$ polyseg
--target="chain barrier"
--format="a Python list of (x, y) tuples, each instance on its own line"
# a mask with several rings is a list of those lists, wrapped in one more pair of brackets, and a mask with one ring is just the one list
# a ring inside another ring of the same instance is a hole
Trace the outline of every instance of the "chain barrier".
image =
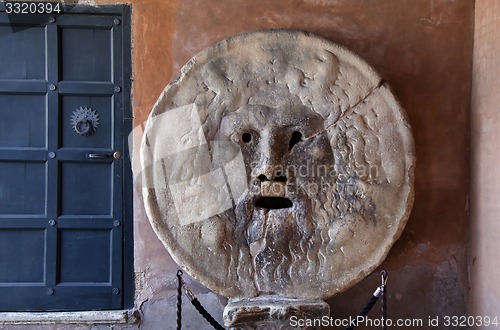
[(382, 326), (382, 330), (386, 330), (387, 310), (387, 302), (386, 287), (388, 276), (387, 272), (384, 270), (380, 271), (381, 277), (381, 281), (382, 283), (380, 289), (381, 287), (381, 294), (382, 298), (381, 305), (381, 312)]
[(381, 305), (381, 318), (382, 330), (386, 330), (385, 320), (387, 319), (386, 291), (386, 288), (388, 276), (387, 271), (383, 270), (380, 272), (381, 278), (381, 284), (375, 291), (364, 308), (361, 311), (355, 319), (351, 322), (350, 326), (345, 329), (348, 330), (353, 330), (358, 324), (358, 320), (363, 319), (370, 311), (378, 300), (380, 298), (382, 298)]
[(181, 330), (182, 320), (182, 290), (183, 288), (188, 299), (193, 305), (198, 312), (211, 324), (214, 329), (219, 330), (226, 330), (223, 326), (218, 323), (206, 310), (201, 304), (191, 290), (187, 286), (183, 278), (183, 274), (182, 270), (178, 270), (177, 273), (178, 282), (177, 299), (177, 330)]
[[(178, 283), (177, 294), (177, 330), (181, 330), (182, 324), (182, 290), (183, 288), (187, 297), (196, 309), (212, 326), (215, 330), (226, 330), (223, 326), (218, 323), (206, 310), (201, 304), (196, 297), (188, 287), (183, 279), (183, 271), (178, 269), (177, 274)], [(387, 311), (386, 290), (388, 276), (387, 271), (383, 270), (380, 272), (381, 278), (381, 284), (375, 291), (364, 308), (362, 309), (357, 318), (353, 320), (350, 326), (345, 329), (348, 330), (353, 330), (358, 324), (358, 319), (362, 318), (367, 315), (379, 299), (382, 298), (381, 305), (381, 316), (382, 330), (386, 330)]]
[(183, 282), (182, 278), (183, 272), (182, 270), (178, 270), (177, 273), (178, 284), (177, 293), (177, 330), (181, 330), (182, 324), (182, 292)]

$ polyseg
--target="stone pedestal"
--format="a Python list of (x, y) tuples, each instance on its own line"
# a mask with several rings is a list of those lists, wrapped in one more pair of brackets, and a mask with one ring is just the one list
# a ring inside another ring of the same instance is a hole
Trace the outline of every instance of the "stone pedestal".
[(310, 320), (314, 319), (318, 320), (325, 316), (329, 317), (329, 305), (320, 299), (308, 300), (282, 298), (270, 296), (263, 297), (246, 299), (230, 299), (224, 311), (224, 322), (227, 327), (234, 330), (256, 330), (309, 329), (316, 329), (316, 327), (301, 327), (297, 326), (302, 321), (307, 319)]

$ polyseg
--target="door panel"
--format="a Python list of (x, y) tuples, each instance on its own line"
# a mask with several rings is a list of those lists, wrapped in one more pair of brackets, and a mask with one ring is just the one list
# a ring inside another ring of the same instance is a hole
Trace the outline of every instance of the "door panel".
[(62, 52), (62, 76), (63, 80), (93, 81), (112, 81), (111, 68), (111, 58), (112, 52), (111, 41), (112, 35), (110, 27), (103, 29), (90, 29), (72, 28), (68, 27), (61, 30), (61, 35), (63, 47)]
[(112, 164), (80, 163), (66, 162), (62, 164), (61, 177), (62, 186), (61, 193), (61, 215), (105, 215), (112, 216), (113, 206), (112, 201), (113, 171)]
[(3, 147), (46, 147), (46, 99), (45, 95), (25, 95), (21, 98), (17, 95), (8, 94), (0, 95), (1, 114), (0, 127), (0, 145)]
[(0, 221), (10, 218), (10, 215), (41, 215), (45, 216), (46, 212), (46, 164), (42, 162), (0, 162)]
[[(112, 265), (111, 256), (111, 246), (112, 239), (111, 230), (107, 229), (99, 230), (62, 230), (59, 232), (60, 236), (60, 248), (61, 254), (60, 261), (59, 284), (79, 283), (81, 285), (89, 284), (94, 285), (99, 284), (110, 285)], [(87, 270), (82, 273), (81, 269)]]
[[(45, 245), (45, 229), (28, 229), (26, 230), (4, 230), (0, 231), (0, 258), (2, 261), (2, 266), (0, 269), (0, 283), (6, 284), (11, 283), (35, 283), (42, 286), (44, 281)], [(11, 271), (15, 269), (18, 271)]]
[(46, 59), (45, 48), (45, 29), (42, 27), (35, 27), (18, 31), (13, 33), (15, 26), (3, 25), (0, 28), (0, 53), (0, 79), (45, 79), (45, 63)]
[(123, 309), (124, 275), (124, 228), (129, 217), (124, 206), (124, 182), (131, 173), (124, 158), (125, 123), (128, 86), (123, 86), (124, 64), (123, 42), (125, 10), (109, 14), (92, 15), (67, 13), (39, 26), (29, 27), (29, 17), (10, 16), (0, 13), (0, 132), (0, 311), (25, 310), (72, 310)]

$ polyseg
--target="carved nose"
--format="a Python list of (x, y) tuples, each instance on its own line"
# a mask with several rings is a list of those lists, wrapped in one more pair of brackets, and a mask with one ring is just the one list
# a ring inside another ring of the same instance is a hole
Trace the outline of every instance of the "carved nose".
[(282, 144), (278, 136), (274, 136), (272, 133), (263, 134), (259, 145), (260, 160), (256, 169), (255, 176), (260, 182), (273, 181), (278, 181), (285, 182), (286, 180), (285, 173), (283, 173), (282, 163), (283, 151), (287, 146)]
[(268, 181), (273, 181), (274, 177), (274, 167), (270, 165), (266, 162), (261, 162), (261, 163), (256, 172), (257, 176), (257, 180), (258, 178), (261, 182)]
[[(264, 135), (259, 146), (260, 156), (259, 163), (256, 169), (255, 175), (260, 183), (260, 193), (263, 199), (259, 199), (260, 202), (256, 204), (257, 207), (270, 208), (283, 208), (291, 206), (291, 202), (287, 200), (286, 206), (278, 207), (271, 205), (276, 198), (284, 198), (286, 191), (286, 183), (287, 179), (285, 175), (282, 165), (283, 147), (287, 147), (280, 144), (280, 139), (269, 135)], [(267, 205), (270, 200), (271, 204)]]
[[(286, 186), (286, 177), (279, 172), (274, 172), (272, 167), (269, 167), (267, 171), (264, 171), (268, 174), (261, 174), (256, 177), (260, 182), (260, 195), (270, 197), (272, 198), (277, 197), (281, 197), (285, 196)], [(269, 208), (261, 205), (255, 205), (257, 206)]]

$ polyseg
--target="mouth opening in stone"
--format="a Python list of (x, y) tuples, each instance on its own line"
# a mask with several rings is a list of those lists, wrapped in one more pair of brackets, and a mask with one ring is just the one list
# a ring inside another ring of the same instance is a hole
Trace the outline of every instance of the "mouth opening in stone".
[(262, 197), (258, 199), (257, 199), (254, 206), (267, 209), (276, 209), (291, 208), (293, 205), (292, 201), (287, 198), (281, 197)]

